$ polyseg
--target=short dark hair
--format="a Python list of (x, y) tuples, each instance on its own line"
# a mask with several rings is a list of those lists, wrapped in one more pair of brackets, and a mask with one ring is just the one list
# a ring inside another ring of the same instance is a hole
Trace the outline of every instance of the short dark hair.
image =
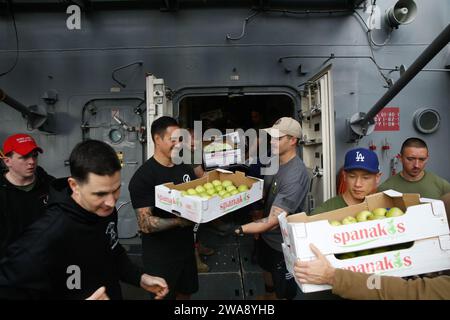
[(402, 144), (400, 153), (403, 154), (404, 149), (409, 147), (420, 148), (424, 148), (428, 150), (427, 144), (422, 139), (414, 137), (413, 137), (406, 139)]
[(72, 151), (69, 160), (71, 176), (81, 184), (86, 183), (89, 173), (91, 173), (102, 176), (111, 176), (116, 172), (121, 170), (121, 164), (114, 149), (109, 145), (104, 142), (96, 140), (87, 140), (77, 144)]
[(167, 128), (171, 126), (175, 126), (179, 127), (178, 123), (174, 118), (166, 116), (162, 116), (154, 121), (153, 122), (151, 126), (151, 134), (153, 142), (155, 141), (154, 136), (159, 135), (162, 139), (162, 136), (163, 138)]

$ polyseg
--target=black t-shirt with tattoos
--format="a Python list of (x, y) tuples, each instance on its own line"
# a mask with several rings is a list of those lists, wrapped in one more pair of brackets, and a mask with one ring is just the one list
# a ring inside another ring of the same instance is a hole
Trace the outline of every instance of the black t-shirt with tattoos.
[[(182, 164), (169, 167), (163, 166), (152, 157), (143, 164), (135, 173), (129, 183), (129, 190), (132, 203), (134, 209), (149, 207), (153, 215), (162, 218), (177, 218), (173, 214), (155, 207), (155, 186), (170, 182), (177, 184), (193, 180), (195, 179), (195, 175), (191, 166)], [(152, 261), (160, 263), (164, 261), (174, 261), (188, 257), (194, 254), (193, 226), (187, 227), (176, 227), (169, 229), (152, 233), (143, 233), (142, 237), (143, 255), (144, 263), (152, 263)]]

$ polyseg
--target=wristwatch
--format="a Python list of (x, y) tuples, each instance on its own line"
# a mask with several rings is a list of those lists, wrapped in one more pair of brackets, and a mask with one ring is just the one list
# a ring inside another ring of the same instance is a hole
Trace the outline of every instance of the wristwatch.
[(239, 236), (244, 236), (244, 234), (242, 226), (240, 226), (235, 229), (235, 233)]

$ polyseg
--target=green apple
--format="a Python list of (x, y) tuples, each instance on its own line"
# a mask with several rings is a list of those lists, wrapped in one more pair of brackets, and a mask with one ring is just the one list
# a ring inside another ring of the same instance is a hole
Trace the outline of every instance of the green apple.
[(238, 191), (240, 192), (244, 192), (249, 190), (248, 189), (247, 185), (241, 185), (238, 187)]
[(231, 194), (227, 192), (224, 193), (226, 194), (223, 194), (222, 198), (226, 198), (231, 196)]
[(200, 197), (204, 199), (209, 199), (210, 197), (211, 196), (206, 193), (202, 193), (201, 192)]
[(214, 187), (221, 186), (222, 184), (220, 180), (213, 180), (212, 183)]
[(209, 183), (206, 183), (202, 186), (207, 190), (214, 188), (214, 185), (213, 184), (208, 182)]
[(384, 247), (381, 247), (373, 249), (373, 254), (377, 254), (385, 252), (390, 251), (390, 247), (388, 246)]
[(225, 180), (222, 182), (222, 186), (225, 188), (229, 186), (231, 186), (234, 184), (229, 180)]
[(198, 194), (205, 193), (206, 191), (204, 187), (200, 185), (201, 186), (197, 186), (195, 189)]
[(232, 190), (230, 192), (231, 197), (232, 196), (237, 194), (240, 192), (236, 189)]
[(396, 207), (392, 207), (386, 214), (386, 217), (390, 218), (393, 217), (397, 217), (402, 215), (405, 213), (402, 210)]
[(197, 193), (195, 189), (191, 188), (190, 187), (187, 191), (187, 194), (190, 195), (197, 195)]
[(372, 215), (368, 217), (368, 220), (378, 220), (385, 219), (387, 218), (383, 215)]
[(218, 192), (218, 195), (223, 198), (224, 196), (227, 192), (224, 190), (222, 190)]
[(222, 185), (217, 185), (219, 186), (215, 186), (215, 190), (218, 192), (222, 191), (224, 189)]
[(377, 208), (372, 211), (373, 215), (378, 216), (385, 216), (387, 212), (387, 209), (385, 208)]
[(392, 246), (392, 250), (398, 250), (407, 249), (411, 247), (414, 243), (415, 242), (405, 242), (407, 243), (402, 243)]
[(359, 212), (356, 217), (356, 219), (358, 222), (362, 222), (367, 221), (369, 217), (373, 215), (373, 213), (367, 210), (365, 210), (360, 212)]
[(207, 189), (206, 192), (208, 195), (212, 196), (216, 194), (217, 193), (215, 189), (213, 188), (209, 188), (211, 189)]
[(346, 253), (338, 255), (337, 254), (337, 258), (342, 260), (347, 259), (353, 258), (356, 257), (356, 253), (354, 252), (348, 252), (350, 253)]
[(357, 223), (357, 221), (354, 217), (350, 216), (347, 217), (342, 220), (342, 224), (345, 225), (350, 224)]
[(330, 224), (330, 225), (334, 226), (338, 226), (342, 225), (340, 221), (334, 220), (333, 220), (329, 222)]
[(359, 258), (359, 256), (364, 256), (372, 254), (372, 250), (370, 249), (365, 249), (367, 250), (363, 250), (356, 252), (356, 254)]
[(230, 191), (237, 190), (235, 186), (233, 185), (229, 185), (231, 186), (228, 186), (225, 188), (227, 192), (231, 192), (230, 193), (232, 192)]

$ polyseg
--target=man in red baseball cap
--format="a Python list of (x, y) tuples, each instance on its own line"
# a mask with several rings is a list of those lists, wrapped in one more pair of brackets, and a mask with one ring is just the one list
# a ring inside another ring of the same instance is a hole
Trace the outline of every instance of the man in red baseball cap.
[(7, 169), (6, 173), (0, 175), (0, 259), (3, 256), (8, 245), (18, 238), (25, 228), (33, 222), (45, 212), (48, 196), (49, 184), (54, 178), (46, 173), (42, 168), (38, 166), (38, 155), (44, 151), (39, 147), (31, 136), (26, 134), (15, 134), (10, 136), (4, 141), (3, 148), (3, 163)]

